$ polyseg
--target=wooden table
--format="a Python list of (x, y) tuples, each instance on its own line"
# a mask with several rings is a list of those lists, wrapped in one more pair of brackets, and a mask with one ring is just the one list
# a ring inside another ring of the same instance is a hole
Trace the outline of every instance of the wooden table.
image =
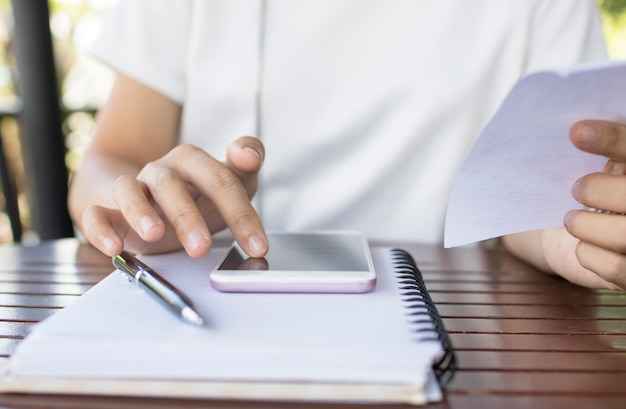
[[(435, 247), (403, 245), (414, 256), (423, 273), (427, 285), (456, 347), (460, 367), (446, 392), (446, 400), (432, 408), (626, 408), (626, 293), (590, 290), (578, 287), (557, 278), (539, 273), (503, 252), (474, 249), (440, 249)], [(110, 260), (89, 246), (67, 238), (33, 247), (0, 246), (0, 364), (5, 362), (33, 324), (67, 305), (112, 271)], [(82, 407), (111, 408), (198, 408), (202, 407), (237, 408), (263, 408), (286, 407), (318, 408), (323, 405), (307, 404), (302, 405), (246, 402), (208, 402), (117, 398), (17, 396), (0, 395), (0, 408)], [(377, 405), (367, 405), (372, 409), (384, 407)]]

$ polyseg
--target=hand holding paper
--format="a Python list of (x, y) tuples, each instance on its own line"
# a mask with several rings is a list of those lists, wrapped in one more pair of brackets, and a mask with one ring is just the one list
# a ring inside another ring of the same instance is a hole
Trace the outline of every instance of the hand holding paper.
[(483, 131), (459, 173), (451, 197), (447, 215), (445, 245), (449, 247), (498, 236), (527, 231), (523, 235), (506, 236), (505, 244), (514, 254), (542, 269), (552, 271), (577, 284), (597, 288), (626, 289), (626, 216), (626, 126), (626, 62), (614, 62), (601, 65), (580, 66), (567, 72), (546, 72), (533, 74), (521, 80), (506, 99), (499, 111)]
[(605, 156), (591, 154), (577, 149), (569, 139), (570, 127), (582, 119), (599, 119), (626, 123), (626, 62), (612, 62), (599, 65), (583, 65), (568, 71), (541, 72), (529, 75), (515, 86), (496, 114), (483, 131), (459, 172), (451, 196), (446, 219), (445, 246), (451, 247), (512, 233), (543, 228), (562, 226), (564, 217), (569, 210), (583, 208), (572, 196), (571, 191), (575, 181), (581, 177), (602, 170), (607, 161)]

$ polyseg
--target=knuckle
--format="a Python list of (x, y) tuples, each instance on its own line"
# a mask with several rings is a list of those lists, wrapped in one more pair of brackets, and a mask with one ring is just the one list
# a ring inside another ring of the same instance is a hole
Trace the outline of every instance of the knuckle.
[(100, 206), (92, 204), (86, 207), (82, 215), (82, 230), (86, 237), (91, 241), (99, 242), (104, 239), (107, 228), (111, 224), (106, 222), (107, 219), (105, 213), (105, 209)]
[(113, 185), (112, 190), (113, 198), (116, 204), (123, 213), (128, 215), (138, 211), (138, 206), (142, 204), (141, 197), (145, 198), (144, 194), (139, 195), (135, 194), (129, 194), (136, 189), (140, 189), (138, 181), (130, 176), (125, 175), (117, 178)]
[(127, 216), (134, 216), (136, 217), (138, 213), (137, 210), (137, 205), (139, 204), (137, 200), (132, 200), (132, 199), (128, 201), (121, 204), (121, 207), (119, 202), (117, 203), (120, 208), (121, 213)]
[(171, 156), (175, 158), (186, 158), (197, 155), (203, 152), (202, 150), (194, 145), (190, 144), (181, 144), (176, 146), (169, 152), (167, 156)]
[(81, 217), (82, 227), (85, 234), (89, 237), (90, 232), (92, 232), (97, 223), (97, 221), (100, 217), (101, 210), (100, 206), (93, 204), (89, 204), (84, 210)]
[(122, 191), (124, 190), (130, 185), (135, 182), (134, 178), (128, 175), (122, 175), (118, 177), (117, 177), (115, 181), (113, 183), (111, 190), (114, 196), (118, 194)]
[(160, 193), (165, 190), (174, 183), (176, 179), (171, 172), (160, 172), (155, 179), (151, 185), (151, 191), (158, 195)]
[(210, 184), (213, 191), (217, 193), (224, 192), (231, 190), (235, 188), (241, 184), (239, 180), (235, 174), (231, 170), (224, 166), (220, 166), (212, 173)]
[(619, 257), (614, 257), (609, 260), (602, 276), (607, 281), (614, 283), (618, 282), (624, 273), (624, 269), (626, 265), (626, 257), (622, 256), (617, 256)]
[[(612, 248), (621, 253), (626, 253), (626, 224), (621, 222), (613, 224), (611, 239), (613, 243)], [(618, 217), (622, 218), (621, 216), (617, 216)]]
[(141, 171), (138, 176), (138, 179), (142, 180), (147, 179), (149, 180), (152, 176), (161, 172), (163, 167), (158, 159), (157, 161), (151, 161), (146, 163), (143, 167)]
[(604, 280), (611, 283), (616, 283), (623, 281), (623, 277), (626, 272), (626, 256), (624, 255), (609, 251), (604, 251), (598, 252), (596, 247), (580, 241), (576, 248), (576, 255), (582, 267), (594, 272)]
[(95, 241), (97, 242), (101, 241), (101, 235), (102, 237), (101, 230), (102, 230), (100, 226), (96, 223), (85, 223), (83, 227), (83, 231), (87, 239), (93, 242)]
[(171, 216), (171, 220), (174, 226), (180, 227), (185, 226), (191, 223), (196, 224), (193, 222), (198, 212), (194, 207), (182, 207), (174, 210)]
[(150, 176), (144, 179), (144, 181), (150, 192), (154, 195), (158, 195), (169, 188), (173, 184), (177, 182), (178, 178), (174, 171), (170, 168), (161, 166), (153, 162), (149, 162), (144, 168), (146, 171), (146, 175)]
[(609, 126), (607, 128), (607, 136), (609, 148), (614, 148), (619, 145), (623, 144), (623, 140), (626, 136), (626, 131), (623, 125), (618, 124), (609, 122)]
[(236, 228), (241, 225), (240, 229), (241, 228), (255, 224), (256, 220), (254, 216), (248, 212), (242, 209), (235, 217), (232, 223), (232, 226)]
[(94, 204), (90, 204), (84, 209), (83, 214), (83, 219), (88, 218), (90, 219), (95, 216), (99, 213), (101, 208), (99, 205)]
[(617, 124), (616, 126), (616, 130), (617, 136), (616, 138), (623, 142), (625, 139), (626, 141), (626, 124)]

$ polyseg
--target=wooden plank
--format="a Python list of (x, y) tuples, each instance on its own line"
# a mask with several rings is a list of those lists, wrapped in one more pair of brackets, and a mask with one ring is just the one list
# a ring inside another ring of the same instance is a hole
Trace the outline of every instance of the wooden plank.
[(612, 335), (566, 334), (553, 335), (549, 334), (485, 334), (451, 333), (450, 337), (454, 347), (458, 349), (473, 350), (526, 351), (534, 351), (607, 352), (613, 352), (626, 349), (626, 335)]
[(532, 274), (541, 274), (524, 263), (513, 257), (504, 251), (500, 250), (491, 251), (483, 248), (456, 248), (446, 249), (439, 246), (425, 245), (418, 245), (400, 244), (398, 247), (408, 250), (414, 258), (420, 269), (425, 270), (456, 271), (454, 272), (475, 271), (527, 271)]
[(523, 283), (507, 282), (452, 282), (436, 281), (434, 282), (425, 282), (426, 286), (430, 292), (447, 292), (470, 293), (522, 293), (549, 294), (562, 293), (568, 291), (572, 291), (578, 293), (588, 293), (588, 290), (568, 285), (563, 286), (559, 284), (547, 284), (539, 282), (527, 282)]
[(493, 318), (504, 319), (509, 318), (532, 319), (625, 319), (624, 306), (604, 306), (596, 307), (574, 306), (518, 305), (481, 305), (459, 304), (444, 304), (442, 305), (437, 305), (437, 309), (442, 317), (451, 318)]
[(589, 319), (555, 319), (551, 320), (541, 319), (517, 319), (501, 318), (497, 319), (487, 318), (446, 318), (444, 321), (445, 328), (450, 332), (473, 333), (487, 333), (498, 334), (496, 333), (525, 334), (537, 333), (546, 334), (592, 334), (596, 335), (607, 334), (622, 335), (626, 334), (626, 319), (609, 319), (605, 320)]
[(547, 274), (532, 274), (515, 272), (487, 271), (463, 271), (461, 272), (449, 270), (444, 271), (438, 270), (427, 270), (421, 269), (422, 276), (426, 283), (443, 282), (465, 282), (516, 283), (520, 284), (529, 283), (540, 283), (544, 285), (562, 285), (562, 280)]
[[(0, 395), (0, 404), (4, 408), (26, 409), (30, 408), (75, 409), (88, 407), (92, 409), (117, 409), (121, 408), (134, 409), (247, 409), (255, 408), (262, 409), (349, 409), (353, 408), (380, 409), (410, 409), (416, 406), (400, 405), (362, 405), (354, 404), (350, 405), (328, 404), (323, 405), (312, 403), (295, 403), (224, 401), (185, 400), (165, 399), (155, 399), (116, 397), (12, 395), (11, 395)], [(616, 395), (610, 396), (595, 394), (572, 396), (560, 394), (509, 394), (487, 395), (471, 395), (453, 392), (447, 394), (445, 401), (441, 403), (430, 404), (425, 408), (432, 409), (526, 409), (530, 408), (555, 409), (590, 408), (615, 409), (623, 409), (626, 401), (623, 395)]]
[(567, 409), (578, 408), (601, 409), (623, 409), (626, 405), (626, 397), (619, 395), (610, 396), (594, 394), (572, 396), (568, 394), (534, 394), (526, 393), (522, 394), (474, 395), (468, 394), (450, 393), (446, 398), (445, 407), (457, 409), (527, 409), (531, 408), (544, 409)]
[(519, 293), (485, 292), (481, 293), (465, 292), (430, 292), (431, 297), (437, 305), (448, 304), (506, 305), (531, 305), (535, 306), (540, 305), (563, 306), (626, 306), (626, 294), (620, 293), (598, 294), (590, 293), (562, 292), (550, 294), (548, 293)]
[(492, 371), (458, 371), (452, 382), (446, 389), (450, 392), (463, 392), (470, 391), (474, 394), (508, 393), (559, 394), (573, 396), (589, 394), (594, 395), (612, 395), (626, 398), (626, 372), (617, 373), (561, 372), (563, 373), (519, 371), (514, 372)]
[[(234, 400), (228, 401), (190, 399), (186, 400), (161, 398), (157, 399), (144, 398), (93, 396), (75, 396), (0, 395), (0, 404), (3, 409), (39, 409), (43, 408), (54, 409), (118, 409), (122, 408), (127, 409), (250, 409), (254, 408), (261, 409), (353, 409), (357, 408), (372, 409), (415, 409), (417, 406), (371, 404), (364, 405), (352, 404), (348, 405), (287, 402), (273, 402), (263, 401), (259, 402), (239, 401)], [(448, 407), (441, 404), (428, 405), (427, 409), (443, 409)]]
[(467, 350), (461, 350), (456, 352), (459, 367), (465, 370), (481, 371), (486, 370), (509, 371), (535, 371), (558, 372), (626, 372), (626, 351), (612, 352), (581, 352), (553, 351), (549, 352), (535, 351), (499, 351), (489, 350), (485, 351)]

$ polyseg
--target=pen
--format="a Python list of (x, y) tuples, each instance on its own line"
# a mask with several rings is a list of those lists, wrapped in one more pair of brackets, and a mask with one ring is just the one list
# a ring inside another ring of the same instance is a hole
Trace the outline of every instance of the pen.
[(200, 326), (204, 325), (205, 321), (198, 312), (189, 298), (151, 268), (142, 262), (133, 255), (127, 251), (123, 251), (118, 255), (113, 257), (112, 262), (115, 267), (133, 278), (134, 282), (139, 286), (143, 287), (150, 294), (184, 321), (193, 324)]

